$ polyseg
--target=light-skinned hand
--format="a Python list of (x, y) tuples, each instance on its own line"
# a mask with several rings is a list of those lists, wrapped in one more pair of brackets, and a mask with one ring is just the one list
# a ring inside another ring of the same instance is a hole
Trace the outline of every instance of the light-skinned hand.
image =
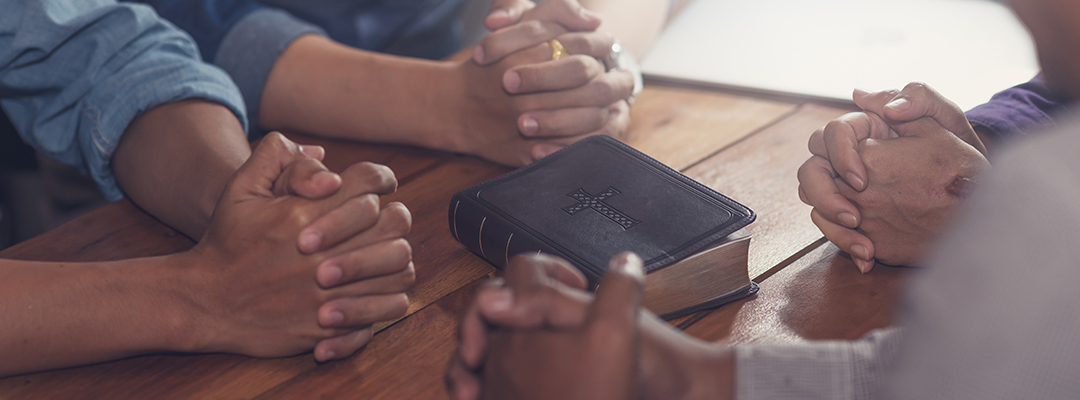
[[(859, 153), (859, 144), (866, 139), (886, 139), (919, 135), (923, 132), (910, 126), (904, 129), (896, 129), (901, 123), (926, 118), (970, 146), (949, 146), (941, 151), (955, 151), (942, 157), (955, 157), (960, 162), (974, 159), (967, 149), (972, 148), (984, 154), (985, 148), (958, 107), (927, 86), (919, 83), (908, 84), (903, 91), (868, 92), (856, 89), (853, 98), (866, 112), (843, 115), (811, 135), (809, 146), (814, 155), (799, 169), (800, 199), (814, 207), (811, 217), (829, 240), (850, 254), (861, 271), (868, 272), (873, 266), (878, 246), (883, 245), (861, 231), (864, 210), (857, 207), (841, 193), (842, 186), (856, 192), (865, 190), (868, 184), (867, 170)], [(919, 258), (911, 252), (930, 243), (928, 238), (918, 246), (907, 246), (905, 251), (890, 247), (887, 263), (910, 264)], [(924, 219), (923, 227), (939, 226)], [(930, 127), (929, 123), (915, 126)], [(883, 235), (883, 239), (895, 235)]]

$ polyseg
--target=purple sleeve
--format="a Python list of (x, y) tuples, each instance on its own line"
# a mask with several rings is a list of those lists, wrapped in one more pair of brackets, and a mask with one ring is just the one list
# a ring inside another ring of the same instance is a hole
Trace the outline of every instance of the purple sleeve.
[(1057, 101), (1045, 84), (1043, 76), (1040, 74), (1028, 82), (1018, 85), (995, 94), (987, 103), (978, 106), (968, 111), (966, 115), (969, 121), (975, 124), (983, 125), (992, 131), (992, 136), (997, 142), (1007, 141), (1013, 138), (1024, 135), (1028, 132), (1050, 127), (1055, 125), (1054, 116), (1058, 111), (1063, 109), (1064, 104)]

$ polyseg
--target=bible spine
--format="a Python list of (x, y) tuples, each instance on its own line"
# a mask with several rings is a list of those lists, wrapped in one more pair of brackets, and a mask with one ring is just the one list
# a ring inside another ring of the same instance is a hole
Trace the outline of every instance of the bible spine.
[(510, 259), (519, 254), (547, 254), (563, 258), (578, 266), (579, 270), (585, 274), (591, 287), (597, 283), (602, 272), (589, 270), (580, 266), (583, 264), (570, 255), (556, 249), (535, 234), (523, 228), (481, 204), (470, 195), (459, 193), (452, 197), (448, 216), (451, 234), (469, 250), (501, 269), (505, 269)]

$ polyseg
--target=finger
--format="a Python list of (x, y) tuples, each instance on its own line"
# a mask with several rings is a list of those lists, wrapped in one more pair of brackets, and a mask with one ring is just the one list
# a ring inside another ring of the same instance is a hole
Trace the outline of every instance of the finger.
[(604, 127), (609, 117), (608, 107), (579, 107), (548, 111), (538, 111), (523, 113), (518, 120), (518, 128), (525, 137), (562, 137), (583, 135), (587, 133), (597, 131)]
[(317, 319), (320, 326), (324, 328), (359, 328), (379, 322), (393, 320), (404, 316), (408, 308), (408, 296), (403, 293), (342, 298), (329, 301), (320, 306), (317, 313)]
[(300, 152), (299, 146), (279, 133), (272, 132), (261, 139), (249, 158), (238, 170), (226, 187), (226, 191), (223, 197), (256, 196), (266, 198), (274, 197), (273, 188), (275, 182), (290, 163), (306, 156)]
[[(473, 301), (467, 309), (459, 326), (460, 341), (457, 355), (469, 370), (478, 368), (483, 360), (483, 356), (486, 350), (487, 334), (488, 330), (486, 324), (479, 310), (478, 300), (475, 296)], [(488, 279), (478, 287), (477, 293), (487, 290), (496, 290), (502, 287), (504, 282), (502, 278)], [(504, 302), (512, 302), (511, 295), (507, 293), (507, 297), (500, 299), (490, 297), (487, 301)], [(501, 309), (505, 306), (496, 306)]]
[(472, 372), (458, 357), (454, 357), (448, 367), (445, 379), (448, 391), (454, 400), (474, 400), (479, 399), (481, 386), (480, 377)]
[(552, 21), (556, 22), (570, 31), (592, 31), (597, 29), (602, 22), (600, 16), (584, 7), (576, 0), (548, 0), (542, 2), (536, 7), (523, 13), (522, 20), (525, 21), (531, 20)]
[(332, 248), (325, 250), (333, 256), (338, 256), (380, 242), (402, 238), (411, 231), (411, 215), (406, 207), (397, 201), (385, 205), (381, 211), (374, 225)]
[(840, 224), (853, 229), (860, 225), (860, 213), (853, 203), (843, 196), (837, 182), (833, 177), (833, 171), (830, 163), (825, 159), (818, 156), (813, 156), (801, 165), (797, 174), (801, 196), (805, 203), (811, 206), (823, 216), (829, 216), (828, 220), (833, 223)]
[(604, 135), (626, 141), (629, 134), (629, 106), (627, 102), (620, 100), (608, 107), (608, 119), (604, 126), (599, 130), (583, 135), (566, 137), (550, 140), (533, 145), (530, 153), (534, 160), (539, 160), (583, 138), (594, 135)]
[(575, 55), (556, 60), (519, 66), (506, 71), (503, 76), (503, 88), (509, 93), (514, 94), (561, 90), (579, 87), (591, 81), (606, 72), (604, 67), (593, 57), (582, 55)]
[(473, 58), (475, 62), (481, 65), (486, 65), (500, 60), (519, 51), (543, 44), (547, 49), (547, 53), (551, 55), (551, 48), (545, 42), (554, 39), (567, 32), (566, 28), (555, 22), (531, 20), (521, 22), (506, 28), (493, 32), (480, 41), (474, 49)]
[(343, 239), (353, 235), (367, 227), (357, 223), (353, 218), (362, 218), (361, 222), (370, 221), (371, 199), (355, 199), (367, 194), (382, 195), (393, 193), (396, 189), (397, 183), (393, 173), (388, 167), (374, 163), (362, 162), (351, 166), (341, 173), (342, 186), (335, 195), (325, 201), (316, 202), (312, 210), (320, 216), (305, 227), (298, 236), (298, 247), (301, 252), (308, 254), (331, 247)]
[(898, 96), (884, 107), (884, 116), (890, 120), (901, 121), (913, 121), (922, 117), (930, 117), (936, 121), (943, 127), (952, 132), (984, 154), (986, 153), (985, 147), (974, 131), (962, 110), (954, 103), (926, 84), (919, 82), (908, 83)]
[(339, 175), (330, 171), (320, 162), (314, 158), (303, 158), (290, 163), (274, 183), (273, 192), (275, 196), (283, 196), (287, 195), (298, 196), (310, 199), (321, 199), (333, 194), (340, 188), (342, 181)]
[(329, 299), (402, 293), (412, 288), (415, 283), (416, 276), (414, 264), (410, 262), (398, 267), (400, 271), (385, 275), (357, 281), (347, 285), (342, 285), (329, 291), (327, 298)]
[(519, 22), (524, 12), (535, 7), (533, 2), (526, 0), (493, 0), (489, 13), (484, 21), (484, 26), (489, 30), (494, 31), (511, 25)]
[(850, 185), (858, 191), (864, 190), (867, 183), (867, 174), (859, 152), (859, 142), (869, 137), (887, 137), (890, 129), (880, 117), (864, 112), (855, 112), (846, 114), (831, 121), (822, 129), (822, 136), (828, 155), (827, 157), (835, 171)]
[(885, 105), (892, 101), (899, 95), (900, 91), (893, 89), (874, 92), (857, 88), (853, 90), (852, 97), (857, 106), (864, 110), (884, 117), (885, 114), (884, 109)]
[(600, 75), (583, 85), (571, 89), (518, 95), (514, 100), (518, 108), (522, 110), (548, 110), (572, 107), (586, 107), (609, 106), (620, 100), (628, 99), (632, 94), (634, 83), (633, 75), (628, 71), (614, 70)]
[(596, 291), (595, 299), (589, 310), (588, 320), (592, 323), (601, 323), (607, 325), (607, 328), (622, 328), (615, 331), (636, 331), (636, 319), (643, 295), (645, 274), (642, 260), (635, 253), (625, 252), (617, 255), (610, 261), (602, 281)]
[(851, 255), (852, 259), (861, 272), (865, 273), (870, 271), (874, 264), (873, 257), (874, 246), (870, 239), (855, 230), (844, 227), (826, 219), (816, 209), (811, 211), (811, 219), (828, 240), (842, 250)]
[(348, 357), (368, 344), (373, 337), (374, 331), (372, 327), (367, 327), (345, 335), (322, 340), (317, 343), (313, 352), (316, 361), (321, 362)]
[(563, 44), (568, 53), (578, 55), (585, 55), (600, 59), (605, 59), (610, 56), (612, 49), (613, 38), (611, 34), (606, 32), (570, 32), (556, 37)]
[(366, 194), (347, 199), (336, 208), (324, 214), (303, 229), (298, 237), (298, 248), (302, 253), (309, 254), (317, 252), (333, 246), (348, 238), (360, 233), (375, 224), (380, 214), (380, 201), (378, 196), (374, 194)]
[(521, 255), (513, 257), (507, 268), (505, 278), (506, 286), (516, 290), (522, 290), (527, 288), (541, 286), (554, 281), (577, 289), (584, 289), (588, 283), (581, 272), (562, 259), (545, 255)]
[(399, 273), (405, 270), (412, 260), (411, 245), (403, 238), (380, 242), (343, 254), (332, 257), (321, 262), (317, 268), (316, 273), (317, 281), (321, 287), (325, 289), (366, 279)]

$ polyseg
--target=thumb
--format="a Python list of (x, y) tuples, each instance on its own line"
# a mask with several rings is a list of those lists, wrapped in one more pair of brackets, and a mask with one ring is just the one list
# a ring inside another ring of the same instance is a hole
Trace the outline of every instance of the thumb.
[(643, 295), (644, 281), (644, 273), (641, 259), (635, 253), (625, 252), (617, 255), (610, 261), (607, 271), (596, 292), (595, 299), (588, 313), (588, 321), (592, 324), (600, 323), (606, 329), (614, 329), (625, 332), (636, 330), (636, 319)]
[(274, 189), (275, 181), (280, 177), (286, 166), (295, 160), (306, 157), (298, 145), (279, 133), (273, 132), (261, 139), (249, 158), (236, 172), (227, 188), (225, 196), (233, 199), (252, 196), (265, 198), (274, 197)]
[(493, 0), (491, 8), (488, 15), (485, 19), (484, 24), (486, 28), (493, 31), (515, 24), (519, 22), (524, 12), (535, 7), (533, 2), (526, 0)]
[(575, 0), (547, 0), (528, 12), (524, 13), (523, 19), (528, 20), (551, 21), (558, 23), (570, 31), (593, 31), (597, 29), (602, 22), (599, 15), (582, 6)]

